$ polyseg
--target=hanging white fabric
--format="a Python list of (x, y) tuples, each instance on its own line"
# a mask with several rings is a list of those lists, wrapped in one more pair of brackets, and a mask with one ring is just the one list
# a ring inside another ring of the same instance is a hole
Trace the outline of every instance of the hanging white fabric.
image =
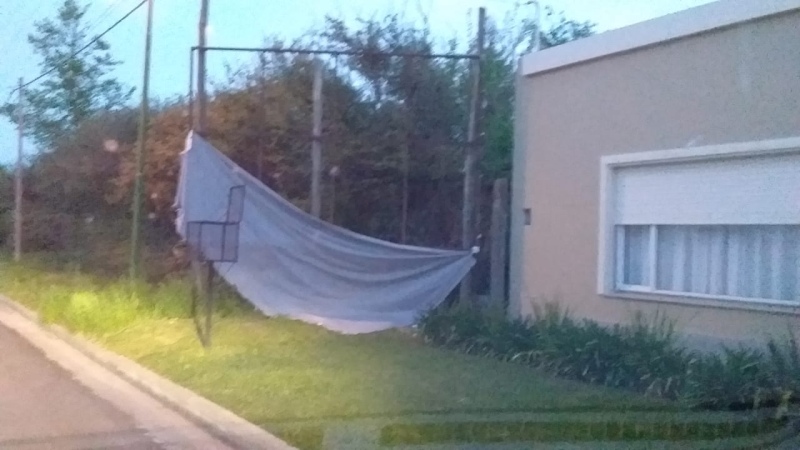
[(240, 227), (238, 263), (216, 263), (217, 272), (238, 290), (240, 294), (267, 315), (282, 315), (316, 324), (344, 333), (362, 333), (412, 325), (423, 312), (441, 303), (475, 263), (470, 251), (453, 251), (400, 245), (364, 236), (322, 221), (298, 209), (231, 161), (198, 135), (190, 133), (182, 157), (176, 200), (178, 233), (185, 238), (187, 223), (191, 221), (217, 221), (225, 218), (230, 187), (245, 185), (244, 210)]

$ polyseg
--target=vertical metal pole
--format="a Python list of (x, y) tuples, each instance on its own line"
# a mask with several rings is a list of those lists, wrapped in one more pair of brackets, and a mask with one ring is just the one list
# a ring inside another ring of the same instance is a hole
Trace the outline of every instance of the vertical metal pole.
[(201, 0), (201, 6), (199, 23), (198, 28), (198, 54), (197, 87), (197, 97), (198, 110), (195, 119), (194, 130), (203, 136), (207, 131), (207, 104), (206, 81), (206, 35), (208, 22), (209, 6), (209, 0)]
[(311, 214), (319, 219), (321, 212), (321, 185), (322, 153), (321, 142), (323, 105), (322, 102), (322, 63), (320, 59), (314, 59), (314, 66), (313, 97), (313, 119), (312, 142), (312, 152), (311, 156), (312, 162), (311, 185)]
[(507, 177), (495, 180), (493, 188), (493, 196), (491, 230), (490, 288), (490, 294), (491, 304), (496, 307), (504, 307), (506, 302), (506, 283), (507, 249), (509, 199), (508, 195), (509, 185)]
[(214, 304), (213, 290), (214, 276), (214, 269), (213, 262), (207, 261), (204, 263), (206, 272), (206, 284), (205, 301), (206, 299), (205, 311), (206, 315), (205, 320), (205, 346), (210, 347), (212, 343), (212, 332)]
[[(479, 193), (479, 163), (482, 156), (480, 145), (480, 126), (482, 103), (482, 78), (481, 69), (484, 48), (486, 12), (485, 8), (480, 8), (476, 46), (476, 52), (478, 59), (472, 61), (472, 76), (471, 97), (468, 130), (468, 138), (464, 167), (464, 182), (462, 220), (462, 245), (464, 249), (469, 249), (473, 246), (476, 235), (475, 219)], [(460, 289), (460, 299), (462, 303), (470, 303), (473, 298), (472, 274), (468, 273), (462, 281)]]
[(19, 99), (17, 109), (18, 133), (18, 150), (15, 174), (15, 199), (14, 222), (14, 260), (18, 262), (21, 260), (22, 250), (22, 224), (23, 220), (22, 211), (22, 203), (23, 185), (22, 181), (23, 175), (23, 157), (24, 133), (25, 107), (24, 103), (25, 99), (23, 89), (23, 79), (20, 77), (18, 91)]
[(148, 99), (149, 93), (150, 63), (151, 58), (152, 34), (153, 0), (148, 0), (144, 68), (142, 94), (138, 135), (138, 146), (136, 158), (136, 168), (134, 194), (132, 209), (133, 221), (132, 225), (131, 244), (130, 277), (135, 281), (139, 276), (140, 250), (140, 231), (142, 211), (142, 201), (144, 186), (143, 174), (144, 168), (149, 109)]

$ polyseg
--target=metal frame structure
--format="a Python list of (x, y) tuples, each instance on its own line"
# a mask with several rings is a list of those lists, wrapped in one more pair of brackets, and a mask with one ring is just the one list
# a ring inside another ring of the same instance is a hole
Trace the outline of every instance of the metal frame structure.
[[(245, 186), (239, 185), (230, 188), (225, 221), (191, 221), (187, 223), (186, 238), (191, 259), (192, 269), (195, 277), (191, 295), (191, 312), (199, 339), (204, 347), (209, 347), (211, 343), (213, 309), (214, 263), (236, 263), (238, 259), (239, 237), (239, 230), (244, 210)], [(198, 305), (201, 296), (204, 300), (205, 310), (205, 321), (201, 322), (198, 316)], [(206, 236), (212, 236), (211, 240), (204, 240), (204, 229), (218, 230), (218, 233), (206, 232)], [(235, 234), (233, 239), (228, 238), (229, 231)], [(218, 246), (212, 237), (219, 236)]]
[[(404, 57), (434, 59), (449, 59), (468, 60), (472, 62), (472, 80), (467, 142), (465, 147), (464, 174), (464, 192), (462, 214), (462, 249), (471, 250), (477, 236), (476, 224), (477, 208), (479, 193), (479, 163), (483, 156), (482, 103), (483, 96), (482, 67), (484, 48), (486, 13), (485, 7), (479, 9), (478, 26), (476, 39), (477, 47), (476, 53), (466, 54), (395, 52), (374, 52), (328, 49), (317, 49), (286, 47), (238, 47), (206, 46), (205, 31), (208, 20), (207, 0), (204, 0), (199, 23), (199, 45), (190, 48), (189, 106), (188, 116), (193, 130), (202, 135), (207, 131), (206, 52), (211, 51), (232, 52), (295, 54), (342, 56), (371, 55), (386, 57)], [(319, 134), (321, 119), (321, 95), (314, 95), (314, 121), (312, 129), (312, 173), (311, 194), (312, 212), (319, 217), (320, 207), (321, 147)], [(468, 303), (474, 300), (471, 274), (467, 274), (461, 285), (460, 298), (462, 303)], [(316, 64), (314, 90), (315, 94), (321, 91), (321, 64)], [(195, 53), (197, 53), (197, 73), (195, 73)], [(197, 103), (194, 95), (195, 81), (197, 88)]]

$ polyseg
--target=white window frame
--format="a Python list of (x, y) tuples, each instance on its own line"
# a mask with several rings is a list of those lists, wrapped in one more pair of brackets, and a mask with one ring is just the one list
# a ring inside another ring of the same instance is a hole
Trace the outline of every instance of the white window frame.
[(655, 286), (657, 263), (656, 249), (657, 245), (657, 226), (653, 225), (642, 225), (648, 228), (648, 269), (647, 280), (650, 282), (646, 285), (633, 285), (624, 283), (624, 268), (622, 264), (616, 264), (616, 261), (624, 261), (624, 245), (621, 244), (625, 241), (625, 226), (616, 227), (615, 236), (615, 276), (614, 289), (619, 291), (636, 292), (656, 292)]
[(657, 224), (650, 225), (649, 274), (651, 282), (649, 286), (632, 286), (623, 284), (621, 267), (617, 267), (616, 262), (620, 249), (616, 244), (618, 238), (624, 238), (624, 230), (617, 236), (618, 231), (614, 219), (614, 193), (616, 170), (620, 168), (637, 166), (721, 160), (740, 157), (765, 156), (774, 156), (786, 154), (800, 154), (800, 136), (780, 139), (744, 142), (689, 148), (643, 152), (605, 156), (600, 159), (600, 183), (597, 290), (600, 295), (612, 296), (616, 294), (652, 294), (661, 296), (691, 298), (706, 300), (723, 300), (731, 303), (787, 306), (798, 308), (800, 304), (796, 301), (750, 298), (656, 290), (655, 278), (657, 267), (657, 257), (655, 249), (657, 245)]

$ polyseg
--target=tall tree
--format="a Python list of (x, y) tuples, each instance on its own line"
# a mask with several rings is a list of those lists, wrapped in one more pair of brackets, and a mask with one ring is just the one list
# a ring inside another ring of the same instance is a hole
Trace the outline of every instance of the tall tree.
[(523, 15), (527, 6), (519, 5), (498, 23), (491, 19), (487, 27), (487, 44), (485, 53), (483, 70), (486, 105), (484, 120), (486, 154), (482, 163), (482, 173), (488, 180), (510, 176), (513, 147), (513, 116), (515, 97), (515, 83), (516, 71), (519, 55), (532, 51), (537, 31), (540, 39), (540, 48), (545, 49), (593, 35), (595, 26), (593, 22), (571, 20), (549, 8), (545, 8), (541, 29), (537, 30), (537, 23)]
[[(30, 130), (37, 143), (45, 149), (53, 149), (57, 141), (74, 131), (85, 120), (99, 111), (122, 107), (132, 94), (134, 89), (127, 89), (111, 76), (111, 70), (120, 63), (111, 57), (108, 43), (101, 39), (94, 41), (84, 20), (88, 7), (80, 5), (76, 0), (65, 0), (54, 17), (35, 22), (35, 32), (27, 36), (34, 52), (40, 59), (41, 73), (48, 73), (38, 87), (26, 89)], [(14, 105), (8, 104), (3, 108), (3, 113), (13, 119)]]
[[(403, 23), (396, 15), (382, 19), (362, 21), (354, 25), (330, 18), (310, 39), (309, 46), (357, 52), (353, 55), (327, 59), (324, 75), (323, 156), (326, 175), (336, 168), (337, 177), (323, 177), (323, 209), (327, 218), (335, 213), (335, 223), (357, 232), (391, 240), (399, 240), (405, 228), (407, 243), (436, 246), (458, 246), (463, 156), (469, 98), (470, 65), (467, 61), (381, 56), (376, 52), (422, 53), (465, 50), (473, 43), (454, 40), (442, 49), (428, 28)], [(209, 103), (209, 139), (224, 153), (285, 197), (304, 209), (308, 204), (312, 69), (311, 58), (305, 55), (271, 54), (232, 70), (229, 78)], [(507, 21), (487, 24), (487, 50), (484, 63), (486, 154), (482, 168), (483, 179), (509, 176), (513, 143), (513, 107), (517, 57), (530, 49), (537, 25), (512, 13)], [(154, 115), (148, 146), (151, 150), (147, 166), (147, 211), (169, 224), (179, 161), (187, 125), (184, 104), (175, 104)], [(592, 23), (570, 21), (551, 14), (539, 34), (542, 47), (554, 46), (592, 33)], [(112, 200), (127, 201), (133, 181), (133, 160), (127, 154), (115, 182)], [(401, 227), (404, 208), (408, 226)], [(270, 46), (286, 45), (280, 42), (266, 42)]]

